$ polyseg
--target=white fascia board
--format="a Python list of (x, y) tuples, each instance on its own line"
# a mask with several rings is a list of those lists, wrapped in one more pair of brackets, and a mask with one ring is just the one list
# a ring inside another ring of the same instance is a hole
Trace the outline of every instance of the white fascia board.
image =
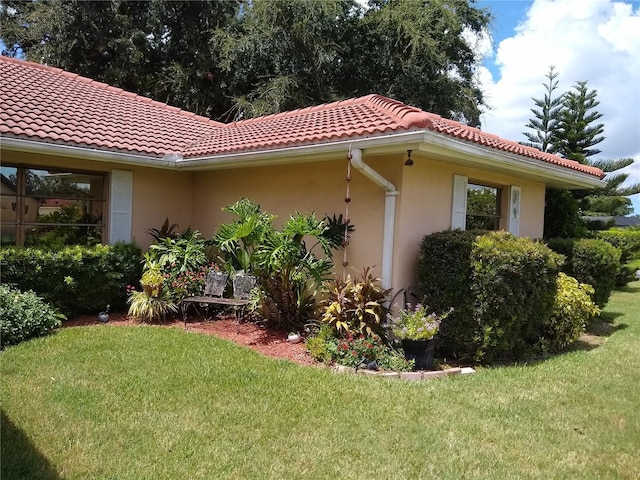
[(335, 158), (335, 153), (344, 154), (351, 149), (357, 149), (371, 151), (395, 145), (394, 151), (401, 151), (407, 148), (407, 144), (413, 143), (417, 145), (422, 141), (424, 132), (422, 130), (409, 132), (385, 134), (369, 137), (354, 138), (331, 142), (258, 151), (233, 153), (181, 159), (176, 162), (178, 167), (187, 170), (207, 170), (288, 164), (312, 162)]
[(53, 155), (73, 158), (120, 164), (151, 167), (169, 169), (175, 168), (175, 159), (171, 159), (170, 156), (158, 157), (94, 149), (89, 147), (67, 145), (7, 137), (2, 137), (0, 148), (3, 150), (8, 150), (47, 155)]
[[(430, 131), (424, 131), (424, 142), (420, 150), (424, 152), (436, 152), (442, 155), (443, 149), (449, 151), (450, 158), (475, 167), (487, 166), (493, 169), (511, 173), (524, 178), (531, 177), (538, 178), (548, 184), (564, 186), (571, 188), (595, 188), (602, 187), (607, 183), (595, 176), (544, 161), (493, 149)], [(432, 148), (436, 146), (442, 149)]]

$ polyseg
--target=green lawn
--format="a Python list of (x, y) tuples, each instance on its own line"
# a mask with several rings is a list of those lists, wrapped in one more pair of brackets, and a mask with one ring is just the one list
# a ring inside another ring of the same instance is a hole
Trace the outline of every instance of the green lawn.
[(375, 479), (550, 478), (640, 479), (640, 282), (614, 295), (605, 313), (614, 325), (598, 330), (608, 335), (600, 347), (580, 349), (536, 364), (483, 369), (474, 375), (419, 383), (376, 378), (335, 375), (325, 369), (304, 367), (267, 358), (228, 342), (176, 329), (99, 326), (65, 329), (53, 335), (12, 347), (1, 353), (2, 449), (1, 479), (175, 479), (248, 478)]

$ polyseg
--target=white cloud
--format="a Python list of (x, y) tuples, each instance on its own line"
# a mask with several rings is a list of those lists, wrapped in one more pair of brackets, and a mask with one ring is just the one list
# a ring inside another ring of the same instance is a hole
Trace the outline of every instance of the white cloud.
[(611, 0), (534, 0), (526, 18), (516, 29), (515, 35), (504, 40), (497, 46), (495, 60), (500, 72), (500, 79), (494, 79), (486, 68), (481, 69), (480, 77), (489, 105), (494, 108), (483, 115), (483, 130), (520, 142), (525, 139), (522, 133), (534, 107), (532, 98), (542, 98), (545, 92), (543, 84), (550, 65), (554, 65), (559, 75), (559, 92), (567, 91), (578, 81), (587, 80), (589, 88), (597, 90), (600, 103), (596, 110), (604, 115), (600, 120), (605, 126), (605, 141), (598, 145), (602, 158), (633, 157), (637, 163), (628, 169), (631, 175), (627, 183), (640, 182), (640, 36), (640, 6)]

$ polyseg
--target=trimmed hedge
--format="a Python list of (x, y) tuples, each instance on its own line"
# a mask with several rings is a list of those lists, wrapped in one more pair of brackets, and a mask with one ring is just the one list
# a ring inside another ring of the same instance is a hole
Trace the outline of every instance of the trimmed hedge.
[(0, 252), (0, 267), (2, 271), (2, 283), (14, 285), (22, 291), (32, 290), (68, 317), (84, 313), (93, 313), (103, 310), (108, 303), (115, 310), (125, 309), (127, 296), (126, 287), (137, 283), (141, 275), (142, 252), (137, 245), (120, 243), (111, 246), (101, 245), (90, 247), (74, 246), (55, 251), (42, 250), (34, 248), (3, 248)]
[(480, 361), (490, 361), (495, 358), (517, 358), (540, 350), (539, 342), (544, 328), (542, 323), (551, 316), (557, 289), (556, 281), (563, 258), (543, 245), (502, 232), (481, 233), (477, 232), (445, 231), (426, 236), (422, 242), (419, 263), (419, 286), (424, 302), (436, 311), (442, 311), (454, 306), (454, 311), (442, 324), (438, 339), (438, 354), (445, 357), (464, 358)]
[(494, 357), (507, 358), (518, 358), (533, 351), (539, 337), (542, 321), (550, 316), (553, 308), (556, 291), (556, 282), (562, 261), (562, 257), (543, 245), (526, 238), (519, 238), (505, 232), (493, 232), (477, 238), (472, 253), (472, 264), (473, 270), (471, 290), (475, 298), (474, 313), (474, 321), (480, 327), (476, 334), (478, 338), (478, 349), (475, 356), (478, 361), (484, 358), (490, 360)]
[(61, 321), (65, 317), (31, 291), (24, 292), (6, 285), (0, 285), (0, 348), (19, 343), (27, 339), (44, 335), (50, 330), (60, 325)]
[(615, 286), (620, 269), (621, 251), (604, 240), (594, 239), (549, 239), (546, 244), (553, 250), (567, 256), (563, 271), (580, 282), (591, 285), (594, 289), (593, 299), (599, 307), (603, 307), (607, 302)]
[(452, 307), (455, 309), (441, 325), (437, 344), (440, 354), (460, 358), (472, 356), (476, 349), (475, 333), (476, 329), (473, 320), (474, 298), (472, 293), (470, 280), (472, 275), (471, 254), (476, 238), (485, 232), (477, 231), (448, 230), (427, 235), (421, 242), (418, 263), (419, 292), (423, 302), (437, 312), (443, 312)]
[(596, 233), (596, 238), (607, 242), (621, 250), (621, 261), (625, 262), (631, 259), (635, 259), (640, 258), (640, 229), (628, 228), (613, 228), (613, 229), (602, 231)]

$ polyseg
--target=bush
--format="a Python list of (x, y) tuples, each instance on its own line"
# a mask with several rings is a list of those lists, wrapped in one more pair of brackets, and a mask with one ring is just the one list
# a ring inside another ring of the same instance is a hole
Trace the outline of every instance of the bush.
[(607, 302), (614, 288), (619, 277), (621, 251), (604, 240), (594, 239), (551, 239), (547, 244), (553, 250), (566, 256), (563, 272), (575, 278), (581, 283), (589, 284), (595, 289), (594, 300), (599, 307), (603, 307)]
[(439, 356), (487, 361), (495, 357), (510, 358), (518, 357), (534, 350), (542, 329), (542, 322), (551, 314), (556, 288), (556, 277), (563, 259), (543, 245), (504, 233), (465, 232), (456, 230), (436, 233), (425, 237), (421, 245), (418, 276), (422, 301), (436, 311), (446, 311), (452, 306), (454, 310), (440, 328), (437, 345), (437, 352)]
[(591, 285), (594, 289), (594, 301), (599, 307), (603, 307), (607, 303), (610, 296), (615, 287), (616, 279), (620, 266), (621, 251), (604, 241), (595, 239), (584, 239), (576, 242), (574, 246), (571, 264), (570, 275), (574, 277), (581, 283), (586, 283)]
[(539, 337), (542, 322), (551, 315), (556, 292), (556, 281), (563, 258), (543, 245), (526, 238), (518, 238), (504, 232), (493, 232), (477, 238), (471, 255), (473, 271), (471, 289), (475, 299), (474, 310), (474, 320), (478, 327), (475, 334), (477, 340), (475, 360), (490, 360), (495, 357), (510, 358), (518, 358), (532, 351)]
[(596, 238), (603, 240), (620, 249), (621, 253), (620, 261), (621, 265), (620, 269), (616, 277), (615, 287), (622, 287), (635, 280), (635, 269), (627, 265), (632, 259), (640, 259), (640, 228), (616, 228), (596, 233)]
[(13, 284), (22, 291), (32, 290), (68, 317), (84, 313), (93, 313), (103, 310), (108, 303), (114, 310), (125, 309), (127, 296), (126, 286), (137, 282), (141, 274), (141, 251), (136, 245), (120, 243), (111, 246), (99, 245), (92, 247), (71, 246), (57, 251), (42, 250), (33, 248), (3, 248), (0, 252), (0, 267), (2, 271), (2, 283)]
[(41, 336), (59, 325), (64, 318), (62, 314), (58, 313), (55, 309), (46, 303), (34, 293), (30, 291), (24, 293), (7, 285), (0, 285), (0, 348), (4, 348), (9, 345), (17, 344), (29, 338)]
[(594, 291), (590, 285), (579, 283), (576, 279), (560, 272), (557, 281), (557, 291), (551, 316), (544, 323), (544, 330), (539, 345), (540, 350), (547, 352), (559, 352), (575, 342), (584, 331), (587, 324), (601, 312), (591, 299)]
[(474, 337), (468, 333), (475, 329), (473, 318), (474, 303), (470, 283), (472, 274), (471, 253), (476, 238), (484, 232), (451, 230), (434, 233), (425, 237), (421, 243), (418, 264), (419, 290), (422, 302), (429, 305), (434, 311), (443, 312), (453, 306), (454, 310), (445, 322), (441, 325), (438, 337), (437, 350), (442, 354), (458, 358), (469, 356), (474, 350)]

